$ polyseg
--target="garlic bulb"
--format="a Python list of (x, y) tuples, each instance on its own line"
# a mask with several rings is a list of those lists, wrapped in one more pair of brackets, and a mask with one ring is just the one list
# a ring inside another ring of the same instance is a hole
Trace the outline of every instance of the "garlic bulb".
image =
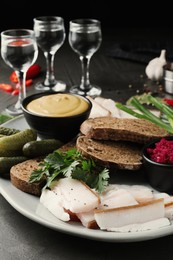
[(155, 58), (150, 61), (147, 66), (145, 70), (146, 74), (147, 75), (149, 79), (158, 81), (159, 80), (163, 77), (163, 73), (164, 71), (163, 66), (166, 65), (167, 61), (166, 63), (166, 50), (161, 50), (161, 52), (160, 57)]

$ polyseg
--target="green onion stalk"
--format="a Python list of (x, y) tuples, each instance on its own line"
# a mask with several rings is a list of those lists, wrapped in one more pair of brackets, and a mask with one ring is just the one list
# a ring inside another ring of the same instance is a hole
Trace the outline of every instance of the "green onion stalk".
[(116, 107), (133, 116), (138, 118), (145, 119), (155, 124), (164, 129), (168, 132), (172, 134), (173, 134), (173, 110), (169, 105), (164, 102), (159, 102), (161, 101), (151, 95), (148, 95), (147, 100), (148, 98), (148, 102), (152, 105), (164, 115), (167, 120), (163, 120), (152, 113), (150, 110), (140, 103), (140, 102), (136, 97), (132, 97), (130, 101), (130, 105), (134, 108), (131, 108), (128, 106), (121, 103), (115, 103)]

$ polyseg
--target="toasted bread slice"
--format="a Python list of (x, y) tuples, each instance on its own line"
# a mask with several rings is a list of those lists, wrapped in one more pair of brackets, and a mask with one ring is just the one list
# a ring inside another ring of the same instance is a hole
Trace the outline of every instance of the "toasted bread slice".
[(87, 158), (92, 158), (97, 161), (101, 164), (106, 166), (109, 167), (113, 166), (119, 169), (137, 170), (142, 166), (141, 146), (140, 146), (136, 144), (127, 142), (119, 141), (114, 141), (94, 140), (82, 135), (77, 138), (76, 145), (77, 149)]
[(81, 125), (80, 130), (82, 134), (87, 136), (87, 137), (99, 140), (112, 140), (116, 141), (118, 140), (122, 140), (140, 143), (145, 143), (152, 140), (153, 138), (164, 137), (169, 135), (169, 133), (165, 130), (161, 128), (147, 120), (143, 119), (124, 118), (104, 117), (99, 117), (95, 118), (90, 118), (84, 121)]

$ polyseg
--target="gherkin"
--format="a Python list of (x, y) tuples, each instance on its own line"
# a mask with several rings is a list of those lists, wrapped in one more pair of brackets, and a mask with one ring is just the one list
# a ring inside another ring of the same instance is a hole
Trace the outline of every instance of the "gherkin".
[(35, 130), (31, 129), (27, 129), (23, 130), (11, 135), (2, 137), (0, 139), (0, 157), (22, 155), (22, 149), (25, 143), (32, 141), (37, 139), (37, 134)]

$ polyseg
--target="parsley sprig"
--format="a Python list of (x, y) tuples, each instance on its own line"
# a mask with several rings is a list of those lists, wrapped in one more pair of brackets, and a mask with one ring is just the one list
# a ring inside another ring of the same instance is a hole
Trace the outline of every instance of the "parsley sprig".
[(92, 159), (86, 159), (75, 147), (65, 152), (59, 151), (61, 150), (56, 150), (52, 153), (47, 156), (40, 164), (38, 169), (33, 171), (30, 177), (29, 183), (37, 182), (41, 180), (41, 179), (46, 177), (46, 184), (44, 188), (50, 187), (52, 181), (59, 177), (67, 177), (77, 179), (82, 181), (86, 183), (89, 187), (94, 189), (101, 193), (105, 190), (108, 185), (109, 174), (109, 170), (99, 165)]

